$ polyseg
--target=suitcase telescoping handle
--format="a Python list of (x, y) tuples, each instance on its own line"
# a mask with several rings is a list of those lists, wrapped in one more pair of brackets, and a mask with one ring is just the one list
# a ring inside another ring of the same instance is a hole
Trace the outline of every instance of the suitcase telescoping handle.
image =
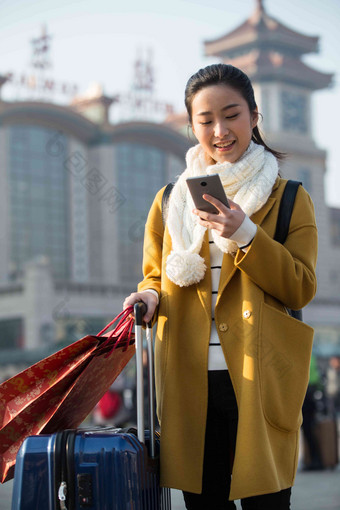
[[(143, 331), (142, 326), (143, 322), (143, 318), (147, 309), (145, 302), (139, 302), (134, 305), (135, 325), (136, 370), (137, 404), (137, 429), (138, 439), (145, 444), (145, 427), (144, 404), (144, 390), (143, 351)], [(154, 369), (153, 339), (151, 322), (148, 322), (146, 329), (147, 351), (148, 385), (148, 407), (150, 435), (150, 454), (151, 458), (155, 458), (155, 400)]]

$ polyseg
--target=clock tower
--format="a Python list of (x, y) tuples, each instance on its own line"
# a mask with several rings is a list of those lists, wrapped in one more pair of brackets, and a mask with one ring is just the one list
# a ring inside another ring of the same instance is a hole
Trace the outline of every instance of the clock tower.
[(315, 207), (319, 233), (319, 253), (317, 270), (318, 290), (316, 298), (305, 310), (305, 320), (315, 326), (317, 335), (318, 326), (327, 323), (327, 328), (331, 323), (337, 332), (338, 342), (340, 346), (340, 270), (339, 265), (340, 247), (332, 245), (332, 237), (331, 212), (325, 203), (324, 186), (324, 176), (326, 168), (326, 153), (317, 147), (312, 135), (312, 92), (331, 86), (333, 75), (321, 72), (304, 63), (300, 58), (304, 55), (317, 52), (319, 40), (318, 36), (308, 36), (295, 31), (268, 14), (262, 0), (257, 0), (255, 9), (250, 18), (230, 32), (214, 40), (205, 41), (205, 55), (217, 57), (222, 62), (241, 68), (249, 77), (253, 84), (259, 111), (262, 115), (259, 127), (270, 146), (287, 154), (287, 158), (279, 165), (282, 177), (300, 180), (312, 197)]

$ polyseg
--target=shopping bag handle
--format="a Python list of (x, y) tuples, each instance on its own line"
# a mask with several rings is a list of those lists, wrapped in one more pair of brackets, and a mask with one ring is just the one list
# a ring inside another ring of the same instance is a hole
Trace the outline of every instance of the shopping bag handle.
[[(127, 350), (131, 342), (133, 333), (132, 332), (134, 324), (135, 323), (141, 326), (143, 322), (143, 317), (147, 311), (147, 306), (142, 300), (134, 305), (129, 306), (121, 312), (96, 335), (100, 337), (100, 336), (115, 323), (119, 320), (115, 327), (102, 343), (98, 351), (101, 352), (109, 347), (111, 347), (109, 351), (106, 355), (106, 357), (110, 356), (115, 349), (120, 345), (123, 340), (127, 339), (126, 345), (124, 347), (123, 351)], [(117, 337), (113, 345), (111, 340), (116, 333)], [(151, 322), (149, 322), (148, 327), (151, 328)], [(132, 316), (135, 311), (135, 317)]]
[[(133, 306), (129, 306), (121, 312), (110, 322), (96, 335), (100, 336), (111, 326), (119, 319), (120, 319), (115, 329), (118, 329), (133, 311)], [(113, 336), (115, 330), (112, 333)]]
[(143, 320), (143, 316), (147, 313), (147, 306), (142, 300), (133, 306), (131, 305), (129, 306), (121, 312), (108, 324), (96, 335), (100, 336), (111, 326), (119, 319), (120, 319), (115, 329), (118, 329), (124, 322), (128, 317), (128, 316), (134, 312), (135, 316), (136, 325), (142, 325)]
[[(132, 337), (132, 333), (134, 322), (134, 318), (130, 316), (133, 312), (133, 307), (129, 306), (124, 310), (117, 315), (108, 325), (99, 332), (97, 336), (101, 336), (107, 329), (120, 319), (118, 323), (112, 331), (108, 337), (104, 337), (102, 342), (97, 352), (98, 354), (109, 348), (109, 350), (104, 357), (109, 357), (112, 353), (122, 342), (127, 339), (126, 344), (123, 349), (123, 352), (127, 350), (131, 342)], [(112, 344), (112, 338), (116, 333), (117, 337)]]

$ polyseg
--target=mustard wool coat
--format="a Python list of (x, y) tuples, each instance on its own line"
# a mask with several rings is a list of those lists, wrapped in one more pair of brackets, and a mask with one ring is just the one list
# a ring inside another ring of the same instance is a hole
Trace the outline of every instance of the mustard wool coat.
[[(280, 491), (293, 485), (298, 462), (299, 430), (302, 422), (301, 409), (308, 382), (313, 329), (288, 315), (285, 307), (296, 309), (302, 308), (314, 297), (316, 290), (317, 233), (313, 204), (307, 192), (300, 186), (297, 194), (290, 225), (289, 234), (284, 246), (273, 240), (280, 201), (286, 181), (278, 178), (266, 204), (250, 218), (259, 226), (247, 254), (239, 249), (235, 257), (224, 253), (215, 313), (216, 325), (236, 396), (239, 415), (236, 448), (230, 494), (231, 500)], [(143, 270), (145, 279), (138, 285), (138, 290), (154, 289), (159, 293), (160, 299), (157, 316), (158, 321), (155, 345), (155, 359), (157, 410), (161, 426), (161, 485), (197, 493), (201, 493), (208, 392), (207, 366), (211, 321), (211, 277), (209, 268), (203, 280), (197, 284), (181, 288), (166, 278), (165, 261), (171, 250), (171, 240), (167, 227), (163, 227), (161, 208), (163, 188), (156, 196), (148, 216), (145, 232)], [(210, 268), (208, 237), (207, 233), (200, 253)]]

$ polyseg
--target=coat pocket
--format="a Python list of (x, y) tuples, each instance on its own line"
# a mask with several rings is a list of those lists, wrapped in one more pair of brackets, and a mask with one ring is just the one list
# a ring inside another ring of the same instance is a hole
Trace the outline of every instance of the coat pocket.
[(279, 429), (290, 432), (298, 430), (302, 422), (301, 410), (309, 379), (309, 371), (314, 331), (310, 326), (262, 302), (260, 327), (259, 356), (260, 384), (263, 410), (266, 420), (273, 426)]

